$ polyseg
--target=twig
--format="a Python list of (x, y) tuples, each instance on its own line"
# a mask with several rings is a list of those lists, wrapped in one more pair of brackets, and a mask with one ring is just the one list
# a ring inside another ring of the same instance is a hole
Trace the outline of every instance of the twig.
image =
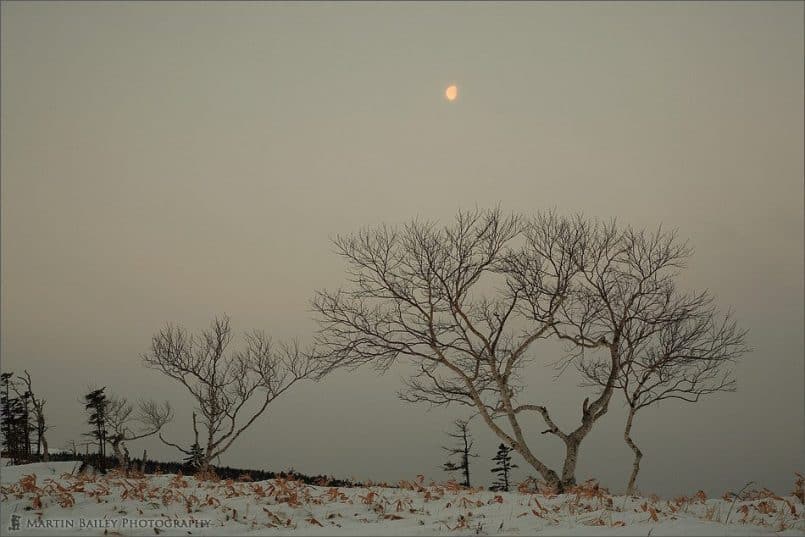
[(755, 483), (751, 481), (746, 483), (742, 489), (740, 490), (738, 494), (732, 493), (734, 494), (734, 498), (730, 508), (725, 519), (724, 524), (728, 524), (730, 515), (737, 500), (743, 492), (749, 485), (753, 484)]

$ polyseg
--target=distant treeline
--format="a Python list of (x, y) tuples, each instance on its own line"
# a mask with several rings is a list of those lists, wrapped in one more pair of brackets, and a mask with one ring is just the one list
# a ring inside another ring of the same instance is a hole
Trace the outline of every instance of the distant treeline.
[[(278, 478), (292, 478), (309, 485), (333, 487), (364, 487), (364, 483), (322, 475), (309, 476), (292, 470), (277, 472), (249, 469), (234, 468), (227, 466), (216, 466), (213, 471), (220, 479), (247, 480), (259, 481)], [(141, 469), (146, 474), (154, 474), (158, 473), (175, 474), (180, 472), (185, 475), (194, 475), (197, 471), (187, 463), (157, 461), (146, 458), (144, 467), (141, 458), (131, 458), (131, 469)], [(49, 454), (50, 461), (82, 461), (81, 470), (89, 467), (98, 468), (98, 454), (88, 454), (62, 452)], [(110, 456), (106, 458), (104, 468), (115, 468), (116, 459)], [(31, 459), (36, 459), (35, 454)]]

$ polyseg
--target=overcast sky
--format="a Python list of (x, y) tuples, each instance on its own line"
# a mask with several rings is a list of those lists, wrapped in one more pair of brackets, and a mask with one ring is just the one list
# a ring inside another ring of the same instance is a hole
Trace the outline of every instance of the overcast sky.
[[(108, 386), (114, 394), (169, 398), (179, 414), (167, 433), (172, 440), (189, 443), (191, 402), (179, 387), (139, 363), (154, 331), (169, 320), (200, 329), (217, 313), (227, 312), (237, 330), (261, 328), (279, 338), (309, 339), (314, 328), (309, 303), (315, 289), (338, 287), (345, 269), (329, 242), (333, 235), (384, 222), (399, 223), (416, 216), (448, 221), (459, 208), (500, 205), (510, 211), (532, 212), (553, 207), (643, 226), (675, 226), (697, 251), (682, 281), (689, 288), (709, 288), (748, 330), (753, 351), (737, 368), (738, 391), (688, 406), (671, 402), (640, 414), (633, 433), (646, 455), (638, 484), (645, 492), (720, 494), (752, 480), (783, 493), (791, 490), (795, 471), (803, 471), (803, 3), (455, 3), (44, 3), (3, 2), (2, 13), (2, 370), (29, 370), (47, 405), (50, 445), (57, 448), (86, 429), (79, 399), (90, 383)], [(392, 481), (422, 473), (440, 480), (446, 431), (461, 409), (426, 410), (397, 400), (401, 370), (380, 376), (369, 370), (336, 374), (319, 384), (301, 385), (281, 399), (226, 453), (223, 464)], [(624, 488), (632, 456), (622, 439), (623, 409), (620, 399), (582, 446), (578, 478), (595, 477), (618, 491)], [(549, 404), (565, 427), (576, 423), (585, 393), (572, 374), (554, 383), (551, 372), (537, 363), (528, 372), (532, 402)], [(489, 484), (497, 439), (473, 421), (480, 454), (474, 473), (478, 484)], [(560, 441), (533, 432), (534, 452), (558, 466), (562, 453)], [(131, 452), (176, 460), (178, 453), (152, 440), (131, 444)], [(457, 83), (460, 97), (450, 104), (442, 92)]]

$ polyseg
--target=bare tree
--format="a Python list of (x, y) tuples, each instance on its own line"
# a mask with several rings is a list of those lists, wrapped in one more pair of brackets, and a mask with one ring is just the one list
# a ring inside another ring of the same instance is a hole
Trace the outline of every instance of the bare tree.
[[(539, 216), (528, 223), (526, 246), (509, 266), (508, 273), (534, 308), (524, 314), (536, 322), (549, 323), (554, 336), (568, 344), (566, 357), (555, 364), (562, 373), (571, 364), (587, 363), (597, 370), (599, 391), (593, 399), (586, 398), (581, 405), (581, 424), (565, 431), (556, 424), (545, 406), (526, 404), (515, 407), (513, 412), (532, 411), (539, 413), (549, 428), (542, 433), (554, 435), (564, 442), (566, 453), (561, 475), (561, 484), (565, 486), (575, 484), (575, 472), (581, 443), (595, 425), (607, 412), (621, 372), (631, 359), (626, 341), (638, 327), (650, 334), (668, 320), (685, 314), (686, 310), (674, 302), (677, 277), (692, 252), (686, 242), (679, 241), (675, 231), (665, 231), (661, 227), (653, 232), (618, 226), (615, 220), (606, 222), (574, 219), (575, 242), (569, 252), (574, 269), (567, 288), (566, 297), (552, 316), (548, 318), (531, 297), (543, 298), (529, 287), (540, 281), (539, 271), (528, 268), (534, 259), (552, 265), (557, 254), (551, 250), (551, 234), (545, 232), (551, 219)], [(692, 304), (701, 298), (694, 297)]]
[(64, 444), (63, 451), (69, 451), (71, 455), (75, 457), (80, 458), (79, 448), (84, 446), (85, 450), (85, 457), (88, 457), (88, 451), (90, 446), (95, 444), (91, 441), (87, 441), (77, 442), (71, 439)]
[[(193, 416), (193, 428), (198, 443), (199, 422), (205, 433), (201, 443), (205, 452), (200, 469), (205, 470), (213, 459), (225, 452), (241, 434), (265, 412), (269, 404), (300, 380), (321, 377), (322, 372), (314, 361), (295, 344), (274, 345), (263, 332), (255, 331), (245, 334), (245, 348), (236, 352), (227, 352), (233, 337), (229, 317), (224, 316), (214, 319), (209, 328), (194, 337), (181, 327), (169, 324), (153, 336), (150, 352), (141, 355), (145, 365), (159, 371), (178, 382), (191, 394), (196, 404), (196, 411)], [(190, 450), (168, 441), (159, 432), (159, 437), (165, 443), (189, 455)], [(248, 413), (249, 403), (257, 403), (257, 409)]]
[[(442, 448), (448, 452), (448, 461), (442, 466), (443, 470), (450, 472), (461, 471), (464, 476), (463, 486), (471, 487), (470, 476), (470, 466), (469, 462), (471, 457), (477, 457), (478, 455), (472, 452), (474, 442), (468, 428), (469, 420), (457, 419), (454, 423), (456, 432), (448, 433), (449, 436), (457, 441), (456, 446)], [(459, 463), (455, 463), (450, 459), (457, 455), (460, 457)]]
[[(729, 366), (750, 349), (745, 343), (746, 331), (739, 329), (729, 313), (719, 317), (708, 292), (693, 295), (673, 297), (665, 319), (639, 319), (631, 324), (623, 339), (623, 353), (626, 357), (616, 383), (625, 396), (628, 409), (623, 438), (634, 454), (632, 468), (627, 485), (627, 494), (633, 494), (643, 454), (631, 436), (635, 416), (641, 409), (671, 399), (692, 403), (698, 402), (702, 396), (736, 390)], [(589, 381), (600, 386), (605, 382), (600, 364), (581, 360), (578, 365), (581, 372)]]
[[(534, 455), (527, 442), (517, 416), (522, 409), (512, 401), (520, 389), (517, 372), (525, 363), (526, 353), (535, 341), (552, 335), (554, 318), (567, 295), (569, 280), (576, 271), (572, 256), (581, 228), (551, 214), (542, 219), (544, 236), (530, 235), (535, 242), (547, 240), (552, 262), (548, 263), (506, 250), (521, 231), (524, 223), (517, 217), (504, 217), (499, 210), (460, 212), (453, 224), (442, 229), (431, 223), (413, 222), (399, 228), (384, 226), (334, 240), (338, 253), (347, 261), (350, 286), (346, 289), (318, 292), (313, 303), (321, 324), (318, 341), (325, 351), (322, 357), (331, 367), (356, 366), (369, 362), (384, 371), (399, 357), (407, 358), (417, 371), (405, 381), (407, 389), (399, 394), (404, 400), (438, 405), (461, 404), (473, 407), (492, 431), (514, 449), (548, 481), (560, 487), (561, 478)], [(529, 273), (522, 284), (508, 274), (516, 268)], [(500, 288), (491, 298), (483, 293), (496, 285)], [(506, 417), (508, 428), (495, 422), (500, 416)], [(524, 332), (516, 329), (517, 322), (529, 325)]]
[[(48, 444), (45, 434), (49, 428), (46, 424), (44, 409), (47, 400), (41, 398), (37, 398), (33, 390), (31, 377), (28, 371), (24, 369), (24, 376), (18, 376), (18, 379), (24, 383), (25, 387), (24, 392), (29, 394), (28, 396), (30, 400), (35, 422), (35, 429), (37, 436), (37, 443), (36, 454), (38, 458), (41, 453), (43, 461), (48, 462), (49, 460)], [(20, 393), (15, 386), (15, 392)]]
[(78, 455), (78, 443), (72, 439), (67, 441), (62, 449), (69, 452), (75, 457), (79, 456)]
[(129, 469), (130, 457), (126, 442), (145, 438), (159, 433), (163, 427), (173, 419), (173, 412), (168, 401), (160, 404), (152, 400), (138, 400), (136, 411), (133, 404), (123, 397), (111, 396), (108, 401), (106, 423), (109, 431), (106, 440), (112, 448), (120, 468), (125, 471)]
[[(471, 406), (495, 434), (524, 458), (547, 482), (561, 490), (574, 484), (580, 445), (598, 420), (606, 414), (625, 360), (623, 340), (630, 327), (639, 319), (653, 319), (650, 324), (666, 319), (675, 278), (690, 250), (662, 228), (652, 233), (619, 227), (615, 222), (601, 222), (580, 217), (565, 218), (549, 212), (529, 219), (505, 217), (498, 210), (460, 212), (454, 224), (444, 227), (415, 221), (400, 228), (386, 226), (335, 239), (336, 250), (348, 263), (349, 287), (334, 292), (318, 291), (313, 303), (322, 327), (318, 339), (329, 367), (355, 367), (368, 362), (385, 371), (400, 357), (407, 358), (416, 370), (400, 395), (404, 400), (439, 405), (455, 403)], [(568, 344), (566, 357), (552, 362), (562, 371), (572, 364), (594, 356), (603, 380), (597, 394), (582, 401), (580, 424), (568, 430), (558, 426), (546, 406), (519, 401), (524, 388), (520, 376), (537, 341), (554, 337)], [(559, 474), (538, 459), (524, 436), (521, 419), (535, 412), (548, 427), (542, 433), (553, 435), (564, 443), (566, 456)]]

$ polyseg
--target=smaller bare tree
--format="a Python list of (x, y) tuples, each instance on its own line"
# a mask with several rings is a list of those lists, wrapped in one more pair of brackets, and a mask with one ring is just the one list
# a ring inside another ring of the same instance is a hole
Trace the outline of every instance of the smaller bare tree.
[[(76, 442), (75, 440), (71, 439), (64, 444), (63, 451), (68, 451), (72, 455), (77, 458), (85, 457), (88, 458), (89, 456), (89, 447), (93, 445), (94, 443), (88, 440), (86, 441)], [(80, 448), (84, 448), (85, 452), (83, 456), (80, 452)]]
[[(634, 322), (625, 333), (623, 344), (624, 361), (616, 385), (625, 396), (628, 411), (624, 432), (624, 440), (634, 454), (632, 468), (627, 485), (627, 494), (635, 494), (637, 477), (643, 453), (632, 438), (631, 433), (636, 414), (644, 408), (671, 399), (692, 403), (698, 402), (701, 397), (720, 392), (735, 392), (735, 384), (729, 366), (750, 349), (745, 343), (746, 330), (740, 330), (729, 314), (720, 317), (713, 306), (713, 299), (707, 292), (694, 295), (669, 297), (666, 315), (651, 322)], [(601, 387), (606, 381), (606, 369), (596, 362), (581, 361), (579, 367), (584, 377)]]
[(142, 439), (159, 433), (163, 427), (173, 419), (173, 412), (168, 401), (160, 404), (152, 400), (139, 400), (136, 407), (124, 397), (111, 396), (108, 401), (106, 422), (109, 432), (106, 439), (112, 448), (120, 468), (124, 471), (128, 470), (130, 463), (130, 457), (126, 442)]
[(72, 439), (67, 441), (64, 445), (63, 450), (68, 452), (75, 457), (79, 456), (78, 455), (78, 443)]
[[(199, 470), (206, 471), (211, 461), (225, 452), (243, 432), (259, 418), (273, 401), (300, 380), (319, 378), (322, 372), (318, 362), (311, 360), (310, 354), (304, 353), (296, 343), (275, 345), (263, 332), (253, 331), (245, 335), (245, 348), (236, 352), (227, 352), (233, 337), (229, 317), (224, 316), (214, 319), (209, 328), (194, 337), (181, 327), (169, 324), (152, 337), (151, 350), (141, 356), (145, 365), (159, 371), (180, 383), (191, 394), (196, 404), (196, 411), (193, 416), (193, 429), (199, 443), (199, 425), (205, 430), (200, 444), (205, 452)], [(192, 451), (166, 439), (160, 433), (159, 437), (166, 444), (188, 454)], [(256, 409), (250, 412), (246, 410), (255, 405)]]
[[(24, 393), (27, 393), (31, 404), (31, 408), (35, 422), (34, 426), (37, 436), (37, 443), (36, 454), (38, 458), (41, 454), (43, 462), (49, 462), (48, 444), (45, 434), (49, 428), (46, 424), (44, 409), (47, 400), (41, 398), (37, 398), (33, 390), (31, 377), (28, 371), (24, 370), (24, 376), (18, 376), (18, 378), (25, 386)], [(23, 396), (16, 387), (14, 389), (17, 394)]]
[[(463, 485), (467, 487), (471, 487), (470, 480), (470, 466), (469, 461), (471, 457), (477, 457), (478, 455), (471, 452), (474, 442), (468, 428), (469, 420), (457, 419), (454, 423), (456, 431), (447, 435), (458, 441), (454, 447), (443, 447), (444, 450), (448, 452), (448, 461), (442, 466), (443, 470), (450, 472), (461, 471), (464, 477)], [(461, 458), (457, 464), (450, 459), (457, 455)]]

